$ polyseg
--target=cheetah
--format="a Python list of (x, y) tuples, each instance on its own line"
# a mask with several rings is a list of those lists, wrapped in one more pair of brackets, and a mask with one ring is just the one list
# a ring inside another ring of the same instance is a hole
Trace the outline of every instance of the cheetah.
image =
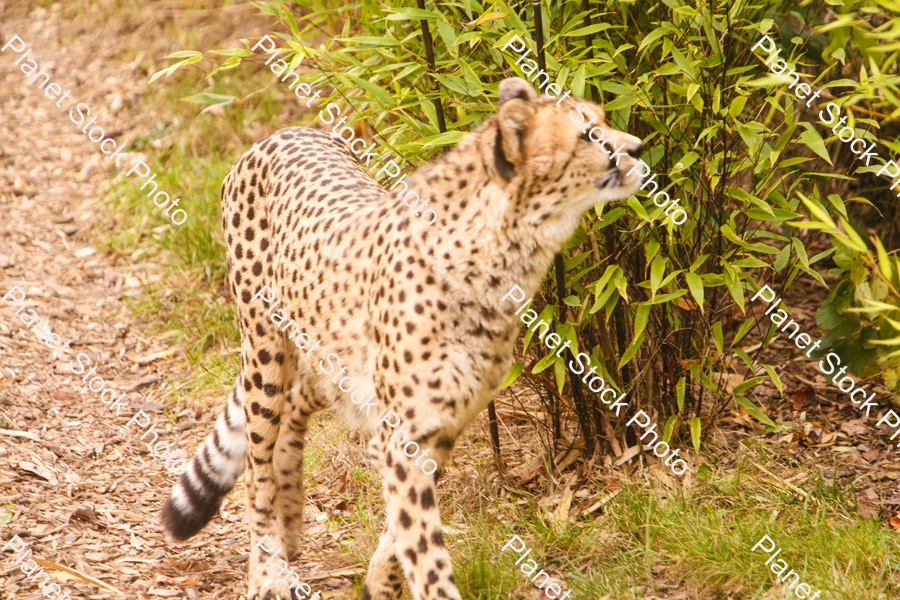
[[(576, 100), (539, 97), (525, 79), (511, 78), (500, 82), (498, 111), (436, 163), (420, 167), (409, 179), (409, 186), (438, 205), (440, 217), (433, 225), (421, 224), (399, 197), (378, 186), (338, 137), (312, 129), (290, 126), (255, 144), (233, 167), (223, 182), (222, 197), (230, 288), (237, 302), (242, 343), (241, 372), (214, 429), (174, 487), (161, 512), (161, 525), (170, 540), (185, 540), (198, 532), (214, 515), (247, 463), (247, 510), (252, 548), (248, 568), (250, 600), (286, 600), (298, 591), (277, 576), (296, 552), (303, 519), (303, 451), (310, 415), (329, 407), (372, 434), (366, 452), (382, 477), (386, 508), (385, 525), (366, 575), (363, 599), (398, 600), (404, 576), (415, 600), (460, 599), (443, 535), (435, 484), (459, 435), (498, 391), (512, 364), (519, 319), (500, 297), (515, 284), (531, 297), (548, 271), (554, 255), (572, 235), (583, 212), (594, 205), (628, 198), (642, 182), (636, 166), (643, 147), (641, 139), (606, 126), (602, 108), (586, 101), (610, 145), (627, 149), (612, 162), (608, 145), (593, 142), (575, 119)], [(258, 295), (266, 286), (277, 294), (286, 317), (305, 326), (308, 337), (338, 355), (352, 377), (377, 393), (377, 404), (402, 418), (409, 436), (437, 462), (438, 470), (429, 476), (390, 441), (391, 423), (362, 415), (308, 354), (267, 318)], [(284, 548), (275, 562), (274, 548)]]

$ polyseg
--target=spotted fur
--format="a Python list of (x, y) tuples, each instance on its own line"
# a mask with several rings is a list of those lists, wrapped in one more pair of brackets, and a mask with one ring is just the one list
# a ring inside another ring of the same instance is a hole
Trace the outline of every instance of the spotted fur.
[[(242, 340), (241, 375), (225, 413), (164, 506), (163, 525), (170, 537), (186, 539), (211, 518), (237, 474), (233, 462), (242, 448), (231, 433), (242, 423), (235, 411), (241, 393), (247, 426), (247, 506), (252, 548), (267, 534), (289, 559), (295, 553), (303, 515), (302, 459), (308, 420), (313, 413), (331, 407), (372, 432), (367, 452), (382, 477), (386, 507), (385, 528), (369, 567), (362, 598), (382, 600), (400, 599), (404, 575), (415, 600), (459, 599), (442, 533), (434, 475), (427, 475), (388, 439), (395, 431), (372, 415), (364, 417), (318, 366), (326, 351), (336, 353), (357, 385), (376, 392), (380, 415), (389, 409), (401, 417), (411, 438), (443, 467), (458, 436), (495, 395), (510, 367), (518, 325), (514, 303), (500, 299), (515, 284), (532, 296), (550, 267), (552, 257), (572, 234), (583, 212), (591, 206), (628, 197), (641, 184), (638, 174), (627, 175), (641, 151), (641, 140), (605, 126), (601, 107), (587, 102), (613, 149), (624, 143), (630, 155), (610, 164), (610, 151), (591, 141), (571, 119), (577, 101), (538, 98), (528, 82), (514, 77), (500, 84), (500, 110), (440, 161), (417, 170), (407, 182), (440, 215), (433, 225), (424, 224), (411, 208), (376, 184), (341, 141), (329, 134), (301, 127), (286, 128), (255, 144), (231, 170), (223, 185), (223, 214), (231, 288), (237, 302)], [(323, 348), (310, 358), (263, 314), (269, 307), (254, 297), (267, 284), (282, 301), (280, 308)], [(288, 599), (291, 591), (275, 578), (270, 555), (255, 547), (249, 559), (250, 599)]]

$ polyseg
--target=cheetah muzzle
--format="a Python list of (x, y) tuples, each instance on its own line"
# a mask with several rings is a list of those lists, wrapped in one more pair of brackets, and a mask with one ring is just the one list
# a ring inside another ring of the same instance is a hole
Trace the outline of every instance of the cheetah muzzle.
[[(372, 418), (364, 419), (320, 367), (325, 351), (336, 354), (356, 382), (377, 393), (378, 406), (402, 417), (410, 437), (443, 468), (459, 435), (496, 394), (512, 363), (519, 321), (500, 297), (515, 284), (532, 297), (550, 267), (552, 258), (574, 231), (583, 212), (594, 205), (626, 198), (637, 190), (641, 176), (629, 173), (643, 148), (640, 139), (607, 126), (600, 106), (585, 101), (610, 146), (628, 150), (611, 164), (609, 150), (586, 138), (572, 117), (577, 101), (538, 97), (525, 79), (511, 78), (499, 84), (500, 109), (438, 162), (417, 169), (407, 183), (440, 210), (433, 226), (419, 222), (401, 200), (376, 184), (343, 143), (330, 134), (302, 127), (286, 128), (255, 144), (233, 167), (223, 183), (222, 198), (230, 288), (237, 303), (242, 342), (241, 372), (216, 426), (175, 486), (160, 514), (168, 538), (181, 541), (197, 533), (213, 516), (247, 464), (247, 510), (251, 536), (248, 598), (287, 599), (292, 594), (280, 576), (295, 553), (303, 520), (303, 448), (310, 415), (331, 408), (372, 433), (367, 452), (382, 477), (386, 508), (385, 527), (368, 569), (362, 598), (393, 600), (400, 598), (404, 576), (416, 600), (460, 599), (443, 539), (434, 475), (426, 475), (390, 441), (391, 427)], [(272, 308), (251, 299), (267, 284), (282, 301), (277, 311), (301, 326), (303, 335), (290, 335), (263, 314)], [(265, 536), (284, 551), (275, 558), (258, 546)], [(322, 348), (310, 357), (309, 342), (319, 340)]]

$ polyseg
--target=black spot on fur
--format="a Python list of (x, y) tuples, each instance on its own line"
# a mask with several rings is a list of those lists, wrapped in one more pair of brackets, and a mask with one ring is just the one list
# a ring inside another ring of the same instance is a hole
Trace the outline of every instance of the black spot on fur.
[(401, 509), (399, 517), (401, 525), (405, 529), (409, 529), (412, 524), (412, 520), (409, 514), (403, 509)]
[(433, 508), (435, 504), (433, 492), (431, 488), (427, 488), (421, 492), (421, 505), (423, 509), (428, 509)]

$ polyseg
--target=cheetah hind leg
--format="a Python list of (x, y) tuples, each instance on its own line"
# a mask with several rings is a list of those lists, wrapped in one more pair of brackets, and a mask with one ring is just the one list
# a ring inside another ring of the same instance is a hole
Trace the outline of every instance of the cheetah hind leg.
[(260, 600), (287, 600), (307, 597), (299, 587), (300, 579), (295, 572), (292, 576), (289, 564), (298, 549), (299, 538), (302, 532), (305, 493), (303, 482), (303, 457), (309, 418), (312, 412), (321, 409), (320, 405), (299, 380), (295, 380), (292, 388), (285, 396), (285, 401), (274, 453), (274, 468), (277, 490), (274, 506), (275, 517), (281, 531), (284, 544), (283, 550), (269, 564), (256, 597)]
[(378, 547), (370, 560), (367, 575), (362, 594), (362, 600), (399, 600), (402, 593), (403, 572), (395, 552), (396, 537), (390, 532), (390, 527), (385, 526)]

